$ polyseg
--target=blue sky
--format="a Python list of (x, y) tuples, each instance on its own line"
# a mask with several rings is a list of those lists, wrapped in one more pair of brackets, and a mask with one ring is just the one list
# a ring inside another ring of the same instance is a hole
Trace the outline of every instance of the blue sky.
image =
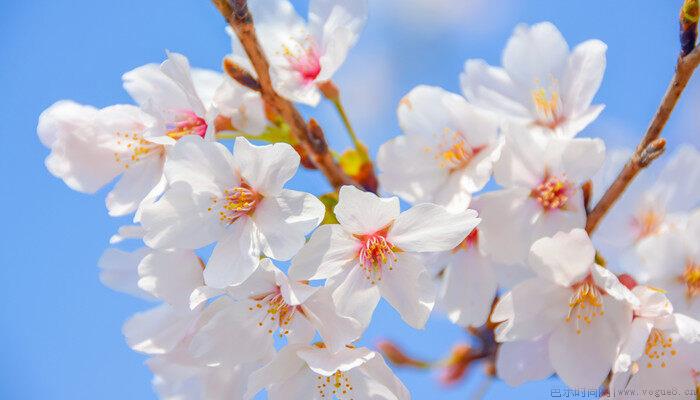
[[(194, 66), (217, 69), (229, 46), (222, 19), (207, 1), (175, 0), (124, 0), (111, 2), (88, 0), (1, 1), (0, 6), (0, 118), (4, 145), (0, 147), (1, 204), (6, 224), (0, 236), (0, 277), (4, 295), (0, 305), (0, 342), (4, 344), (0, 361), (0, 399), (154, 399), (143, 357), (127, 349), (120, 331), (123, 321), (149, 304), (108, 290), (99, 283), (96, 262), (113, 231), (128, 220), (108, 218), (104, 206), (104, 190), (92, 197), (73, 192), (46, 171), (42, 162), (47, 153), (36, 137), (36, 122), (41, 110), (63, 97), (100, 107), (130, 101), (119, 80), (122, 73), (141, 64), (162, 61), (165, 49), (186, 53)], [(556, 0), (370, 0), (371, 18), (359, 44), (337, 76), (359, 134), (375, 153), (380, 144), (399, 133), (394, 110), (401, 96), (418, 84), (438, 85), (459, 92), (458, 77), (466, 58), (481, 58), (498, 65), (501, 51), (515, 24), (554, 21), (572, 46), (591, 37), (608, 43), (608, 70), (596, 101), (608, 105), (603, 114), (583, 135), (604, 137), (611, 147), (634, 144), (652, 116), (671, 76), (678, 51), (677, 16), (681, 1), (623, 0), (560, 1)], [(465, 335), (437, 315), (423, 332), (409, 329), (389, 307), (381, 305), (364, 341), (370, 344), (380, 337), (395, 339), (422, 356), (435, 357), (445, 353)], [(684, 141), (699, 145), (698, 127), (699, 82), (693, 80), (665, 132), (671, 149)], [(463, 384), (443, 392), (431, 374), (397, 371), (418, 400), (432, 395), (445, 400), (469, 398), (483, 377), (478, 372)], [(521, 398), (548, 398), (551, 389), (563, 387), (555, 379), (514, 389), (495, 382), (485, 397), (494, 399), (517, 394)], [(349, 144), (329, 104), (321, 104), (317, 110), (303, 110), (319, 117), (333, 147), (341, 150)], [(296, 178), (291, 185), (319, 194), (327, 188), (318, 174), (306, 172)], [(298, 1), (299, 9), (306, 10), (305, 1)]]

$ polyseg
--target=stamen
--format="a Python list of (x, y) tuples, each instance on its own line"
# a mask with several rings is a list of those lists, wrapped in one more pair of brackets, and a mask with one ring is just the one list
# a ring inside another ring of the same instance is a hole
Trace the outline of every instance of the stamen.
[(569, 301), (569, 311), (565, 320), (568, 323), (574, 321), (575, 323), (576, 333), (580, 335), (583, 327), (590, 325), (593, 320), (598, 316), (604, 315), (603, 305), (601, 301), (601, 294), (599, 289), (591, 282), (586, 280), (574, 288), (575, 292), (571, 297)]
[(693, 300), (696, 296), (700, 295), (700, 264), (693, 263), (693, 260), (688, 260), (683, 274), (679, 278), (680, 282), (686, 285), (686, 299), (689, 301)]
[(641, 212), (634, 217), (631, 222), (632, 226), (636, 233), (636, 242), (646, 237), (656, 234), (659, 230), (663, 221), (663, 216), (654, 210), (652, 209), (648, 209)]
[(652, 368), (655, 366), (666, 368), (674, 357), (677, 355), (677, 351), (673, 346), (673, 338), (666, 338), (664, 334), (661, 330), (654, 328), (650, 333), (645, 346), (645, 354), (648, 359), (646, 366), (648, 368)]
[[(226, 224), (230, 224), (234, 222), (243, 215), (251, 215), (261, 197), (251, 189), (247, 187), (244, 183), (243, 186), (225, 190), (222, 198), (212, 197), (211, 204), (207, 211), (211, 211), (218, 208), (220, 222), (221, 221)], [(217, 207), (220, 201), (224, 205)]]
[(166, 135), (176, 140), (188, 135), (196, 135), (204, 138), (208, 127), (206, 120), (200, 117), (193, 112), (188, 110), (183, 110), (178, 113), (176, 120), (170, 123), (166, 124)]
[(547, 176), (542, 183), (531, 191), (531, 196), (537, 200), (545, 211), (551, 211), (559, 209), (564, 209), (571, 193), (573, 190), (572, 184), (567, 181), (553, 176)]
[(134, 164), (150, 156), (161, 156), (164, 154), (164, 150), (163, 146), (145, 140), (140, 133), (118, 132), (115, 134), (117, 138), (116, 143), (123, 149), (114, 153), (115, 162), (123, 166), (123, 168), (127, 169)]
[(553, 78), (549, 87), (550, 88), (544, 88), (537, 82), (538, 88), (532, 91), (531, 94), (532, 98), (538, 118), (535, 122), (536, 125), (542, 126), (553, 130), (565, 120), (561, 115), (562, 108), (562, 104), (558, 89), (558, 82)]
[(289, 333), (289, 326), (298, 311), (304, 314), (299, 306), (291, 306), (286, 303), (281, 293), (281, 289), (278, 287), (273, 292), (251, 298), (256, 302), (254, 306), (249, 307), (249, 311), (254, 312), (258, 312), (263, 311), (264, 313), (261, 319), (258, 323), (259, 327), (266, 329), (268, 333), (273, 334), (278, 331), (280, 337), (283, 337)]
[(447, 169), (451, 172), (461, 169), (467, 166), (476, 155), (483, 150), (483, 146), (477, 147), (470, 146), (461, 132), (452, 131), (446, 128), (441, 138), (437, 139), (439, 143), (436, 156), (441, 167)]
[(330, 376), (317, 375), (317, 383), (316, 387), (321, 398), (344, 400), (355, 400), (351, 397), (351, 392), (353, 391), (353, 387), (348, 376), (343, 372), (338, 370)]
[(382, 231), (374, 234), (362, 236), (360, 238), (362, 245), (359, 251), (359, 256), (360, 266), (363, 270), (367, 279), (373, 284), (381, 281), (384, 268), (391, 272), (398, 260), (395, 253), (398, 249), (385, 239), (386, 231)]

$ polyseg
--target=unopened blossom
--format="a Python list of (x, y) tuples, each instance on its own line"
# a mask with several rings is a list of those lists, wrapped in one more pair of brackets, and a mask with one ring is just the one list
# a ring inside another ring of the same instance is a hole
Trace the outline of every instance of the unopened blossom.
[(327, 288), (313, 287), (305, 283), (290, 281), (284, 273), (274, 266), (269, 259), (263, 259), (254, 274), (240, 286), (217, 291), (206, 287), (201, 287), (191, 295), (192, 307), (197, 307), (210, 298), (216, 298), (204, 312), (207, 322), (201, 327), (193, 338), (191, 346), (192, 353), (208, 365), (219, 365), (229, 360), (244, 363), (260, 360), (261, 355), (273, 352), (275, 336), (286, 339), (288, 343), (309, 343), (318, 331), (329, 348), (335, 351), (359, 338), (362, 332), (362, 326), (351, 318), (338, 315)]
[(559, 231), (567, 231), (585, 226), (586, 214), (581, 185), (597, 171), (604, 159), (604, 143), (599, 139), (538, 138), (521, 131), (514, 131), (507, 135), (500, 159), (494, 165), (494, 180), (504, 188), (480, 196), (481, 200), (479, 212), (482, 219), (480, 230), (483, 234), (482, 249), (498, 261), (509, 264), (525, 261), (532, 242), (542, 237), (550, 236)]
[(577, 228), (568, 233), (560, 232), (552, 237), (545, 237), (535, 242), (532, 247), (529, 263), (537, 276), (520, 283), (502, 297), (492, 313), (491, 320), (499, 324), (495, 331), (498, 342), (513, 342), (530, 341), (546, 336), (549, 358), (552, 368), (567, 385), (577, 388), (595, 388), (601, 384), (610, 370), (619, 348), (632, 321), (632, 308), (638, 301), (630, 291), (620, 283), (615, 275), (595, 263), (595, 250), (585, 231)]
[(398, 110), (398, 119), (404, 134), (388, 141), (380, 147), (377, 162), (380, 170), (379, 179), (382, 189), (391, 192), (412, 203), (429, 202), (452, 207), (466, 207), (469, 203), (471, 193), (481, 190), (489, 180), (493, 163), (500, 155), (499, 122), (493, 115), (472, 106), (462, 97), (437, 87), (420, 86), (414, 89), (401, 100)]
[[(367, 18), (367, 0), (310, 0), (308, 21), (304, 21), (296, 12), (292, 4), (287, 0), (259, 0), (250, 3), (250, 7), (255, 23), (255, 29), (264, 52), (270, 64), (272, 84), (277, 92), (290, 100), (314, 106), (320, 101), (320, 94), (317, 85), (329, 80), (343, 63), (349, 51), (356, 43)], [(240, 64), (252, 70), (235, 35), (229, 30), (232, 36), (234, 52), (233, 58)]]
[[(688, 213), (700, 206), (700, 170), (700, 151), (689, 145), (684, 145), (676, 151), (662, 167), (656, 168), (655, 164), (641, 172), (639, 176), (622, 195), (620, 199), (601, 222), (594, 240), (605, 254), (613, 255), (623, 252), (648, 237), (659, 234), (671, 229), (680, 228)], [(623, 165), (629, 158), (629, 152), (615, 151), (594, 180), (594, 198), (602, 196), (603, 192), (616, 177)], [(636, 264), (625, 265), (630, 268), (630, 272), (635, 272)]]
[(305, 243), (305, 236), (322, 221), (325, 211), (323, 204), (314, 195), (282, 188), (295, 173), (300, 163), (299, 154), (286, 142), (256, 147), (240, 136), (236, 139), (233, 155), (223, 144), (205, 141), (197, 137), (188, 137), (180, 140), (170, 151), (165, 171), (170, 187), (157, 202), (143, 207), (142, 224), (146, 232), (144, 240), (150, 247), (196, 249), (217, 242), (203, 275), (208, 286), (222, 288), (245, 281), (257, 267), (261, 254), (280, 260), (289, 260)]
[(491, 67), (483, 60), (467, 60), (461, 79), (462, 88), (467, 99), (475, 105), (494, 111), (515, 122), (527, 125), (532, 131), (559, 136), (573, 137), (596, 119), (604, 107), (600, 105), (590, 105), (601, 83), (606, 65), (606, 45), (598, 40), (587, 40), (570, 51), (569, 46), (556, 27), (551, 22), (543, 22), (531, 26), (519, 25), (510, 38), (502, 56), (502, 67)]
[(406, 388), (386, 364), (381, 355), (365, 348), (346, 347), (334, 353), (327, 349), (323, 343), (313, 345), (289, 345), (283, 348), (270, 363), (251, 374), (245, 399), (250, 399), (263, 389), (267, 389), (268, 400), (322, 400), (327, 399), (350, 400), (408, 400), (411, 396)]
[(189, 305), (189, 299), (192, 292), (203, 284), (203, 263), (192, 250), (176, 250), (158, 251), (154, 250), (140, 261), (138, 268), (139, 278), (138, 287), (164, 303), (146, 311), (138, 313), (132, 317), (124, 324), (123, 332), (130, 347), (134, 350), (148, 354), (168, 354), (191, 337), (200, 321), (202, 307), (191, 309)]
[(631, 328), (614, 366), (614, 373), (610, 386), (610, 394), (616, 398), (630, 399), (643, 397), (644, 390), (654, 393), (660, 389), (667, 389), (670, 395), (673, 390), (673, 398), (696, 399), (697, 373), (700, 367), (700, 322), (682, 314), (673, 314), (673, 307), (661, 290), (644, 286), (638, 286), (633, 289), (634, 294), (640, 299), (640, 305), (634, 309), (634, 318)]
[(440, 276), (441, 285), (438, 294), (437, 308), (442, 312), (446, 313), (451, 322), (463, 327), (479, 327), (487, 321), (498, 286), (494, 263), (492, 258), (482, 252), (480, 246), (478, 226), (455, 248), (441, 254), (438, 262), (440, 266), (444, 266)]
[(689, 216), (683, 226), (642, 240), (637, 247), (637, 252), (640, 262), (636, 270), (638, 278), (649, 285), (665, 290), (676, 311), (686, 314), (694, 318), (700, 318), (700, 208)]
[(419, 204), (402, 213), (398, 198), (381, 198), (372, 193), (364, 192), (352, 186), (344, 186), (340, 190), (338, 203), (333, 210), (339, 224), (321, 226), (292, 261), (290, 277), (297, 280), (313, 280), (330, 278), (330, 284), (334, 289), (332, 296), (340, 314), (351, 316), (367, 326), (381, 297), (385, 298), (399, 313), (404, 321), (416, 328), (423, 328), (434, 305), (436, 288), (422, 260), (417, 256), (421, 253), (453, 250), (480, 221), (473, 210), (450, 212), (443, 207), (429, 203)]
[(134, 212), (145, 198), (159, 195), (164, 190), (163, 167), (168, 146), (185, 136), (192, 135), (210, 138), (214, 131), (207, 119), (207, 108), (200, 97), (211, 99), (221, 82), (221, 75), (212, 71), (191, 69), (187, 60), (183, 55), (168, 52), (168, 59), (160, 65), (150, 64), (135, 69), (123, 75), (124, 87), (138, 105), (115, 105), (100, 109), (75, 103), (71, 101), (59, 101), (44, 111), (40, 117), (37, 130), (42, 143), (52, 150), (45, 163), (50, 172), (63, 180), (72, 189), (86, 193), (94, 193), (117, 177), (122, 176), (107, 197), (106, 202), (110, 215), (117, 216)]

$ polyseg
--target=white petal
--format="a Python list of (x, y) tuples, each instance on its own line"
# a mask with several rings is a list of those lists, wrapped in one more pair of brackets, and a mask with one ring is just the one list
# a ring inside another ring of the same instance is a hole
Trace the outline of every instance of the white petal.
[(378, 283), (382, 296), (397, 310), (405, 322), (416, 329), (422, 329), (427, 321), (433, 308), (436, 296), (436, 287), (421, 261), (417, 257), (404, 253), (398, 253), (396, 265), (390, 270), (384, 270), (381, 279)]
[(90, 125), (98, 110), (94, 107), (86, 105), (82, 105), (69, 100), (62, 100), (53, 104), (41, 113), (38, 123), (37, 132), (40, 140), (44, 146), (51, 148), (55, 142), (65, 135), (84, 128)]
[(516, 187), (524, 187), (530, 189), (535, 187), (540, 184), (545, 174), (547, 167), (546, 163), (547, 157), (547, 145), (548, 141), (539, 140), (533, 135), (518, 127), (509, 131), (509, 134), (505, 135), (505, 142), (499, 159), (494, 165), (494, 178), (498, 184), (507, 188)]
[(626, 301), (631, 307), (639, 307), (639, 300), (627, 287), (623, 285), (613, 273), (608, 270), (597, 265), (596, 265), (590, 270), (596, 285), (604, 289), (607, 294), (616, 299), (622, 301)]
[(346, 345), (355, 341), (361, 336), (363, 329), (362, 325), (357, 321), (351, 318), (338, 315), (333, 302), (329, 288), (322, 288), (307, 300), (303, 306), (304, 314), (319, 333), (327, 347), (333, 352), (340, 350)]
[(255, 223), (260, 235), (260, 243), (263, 253), (272, 258), (280, 260), (288, 260), (301, 249), (305, 242), (305, 236), (323, 220), (325, 213), (325, 205), (312, 194), (284, 189), (273, 197), (266, 197), (260, 202), (251, 218)]
[(569, 309), (569, 299), (572, 292), (568, 289), (555, 285), (548, 281), (540, 278), (531, 278), (517, 285), (509, 292), (502, 296), (491, 315), (491, 322), (502, 322), (496, 329), (496, 340), (501, 341), (531, 340), (540, 336), (549, 334), (558, 324), (563, 324)]
[(339, 200), (334, 209), (335, 214), (340, 224), (348, 231), (354, 234), (366, 234), (373, 233), (388, 226), (397, 218), (400, 212), (400, 208), (399, 199), (395, 197), (387, 198), (381, 198), (372, 193), (362, 191), (353, 186), (342, 186), (339, 192)]
[(547, 237), (537, 240), (532, 246), (528, 263), (539, 276), (562, 286), (569, 286), (589, 273), (594, 263), (595, 250), (591, 241), (586, 232), (581, 229), (576, 229), (567, 233), (559, 232), (552, 237)]
[(357, 264), (357, 257), (360, 245), (359, 241), (343, 229), (340, 225), (323, 225), (316, 230), (308, 241), (293, 259), (289, 272), (291, 278), (297, 280), (312, 280), (329, 278)]
[(167, 353), (178, 345), (184, 338), (196, 320), (200, 315), (195, 312), (178, 312), (168, 305), (164, 304), (147, 311), (136, 314), (125, 323), (122, 330), (128, 344), (133, 350), (149, 354), (160, 354)]
[(136, 68), (126, 73), (122, 77), (124, 88), (129, 94), (142, 108), (151, 109), (155, 107), (159, 109), (168, 110), (178, 110), (187, 109), (189, 105), (187, 98), (184, 93), (175, 82), (162, 72), (158, 64), (148, 64)]
[(272, 361), (250, 375), (248, 384), (248, 388), (244, 397), (246, 399), (250, 399), (263, 389), (275, 384), (287, 381), (301, 370), (306, 367), (304, 361), (298, 357), (297, 351), (305, 346), (297, 345), (289, 345), (282, 348)]
[[(380, 354), (376, 353), (375, 356), (359, 368), (367, 378), (366, 383), (375, 382), (381, 385), (381, 387), (368, 387), (366, 391), (370, 397), (368, 397), (374, 399), (376, 395), (378, 399), (395, 400), (410, 400), (411, 396), (408, 390), (388, 366), (383, 358)], [(388, 389), (388, 393), (384, 392)]]
[(145, 231), (144, 240), (147, 245), (154, 248), (164, 249), (173, 247), (189, 249), (194, 249), (208, 245), (222, 236), (226, 231), (216, 212), (207, 211), (211, 204), (211, 197), (207, 194), (195, 194), (190, 185), (184, 182), (175, 182), (156, 203), (147, 204), (142, 207), (141, 222)]
[(534, 340), (530, 341), (506, 342), (499, 346), (496, 361), (496, 366), (497, 376), (511, 386), (518, 386), (527, 382), (545, 379), (554, 373), (554, 371), (550, 363), (548, 351), (549, 336), (543, 336)]
[(175, 82), (178, 87), (183, 91), (188, 102), (189, 107), (186, 108), (193, 111), (196, 114), (201, 116), (206, 115), (206, 109), (198, 95), (193, 83), (190, 68), (189, 62), (185, 56), (181, 54), (172, 52), (167, 52), (167, 59), (161, 64), (160, 68), (163, 73)]
[(197, 68), (191, 68), (191, 79), (198, 97), (206, 108), (208, 109), (212, 106), (213, 100), (217, 91), (224, 81), (224, 76), (220, 73), (212, 70)]
[(450, 320), (454, 323), (465, 328), (469, 326), (479, 327), (487, 321), (497, 289), (497, 281), (493, 270), (494, 266), (490, 258), (482, 255), (477, 249), (473, 248), (467, 251), (458, 251), (452, 258), (443, 278), (444, 282), (440, 298), (440, 309), (446, 312)]
[(258, 266), (260, 251), (253, 238), (254, 232), (254, 227), (250, 219), (244, 218), (230, 225), (226, 234), (216, 245), (204, 271), (204, 278), (207, 285), (217, 288), (222, 288), (232, 285), (237, 285), (248, 279)]
[(518, 87), (504, 69), (490, 66), (483, 60), (467, 60), (464, 67), (464, 71), (460, 76), (461, 88), (466, 98), (473, 104), (486, 109), (497, 111), (508, 117), (525, 121), (531, 119), (528, 107), (531, 98), (523, 95), (524, 91)]
[(181, 250), (175, 250), (164, 252), (154, 252), (144, 257), (138, 268), (140, 279), (137, 285), (145, 291), (179, 309), (189, 309), (189, 302), (192, 291), (203, 284), (202, 265), (199, 258), (193, 251)]
[(351, 269), (344, 279), (334, 290), (332, 294), (333, 301), (339, 314), (345, 316), (353, 318), (362, 324), (363, 327), (367, 327), (371, 319), (373, 313), (381, 297), (380, 291), (378, 285), (372, 283), (365, 276), (361, 267), (358, 265)]
[(158, 157), (153, 157), (136, 164), (132, 167), (126, 170), (106, 199), (106, 203), (110, 216), (120, 216), (128, 214), (136, 210), (144, 199), (148, 196), (161, 180), (163, 175), (163, 160)]
[(233, 156), (223, 144), (205, 141), (195, 135), (188, 135), (179, 140), (176, 145), (169, 149), (167, 161), (165, 165), (165, 173), (168, 179), (169, 183), (186, 182), (192, 187), (195, 193), (207, 192), (217, 196), (224, 190), (239, 186), (239, 180), (236, 175), (236, 163)]
[(451, 250), (464, 240), (469, 233), (476, 227), (480, 220), (474, 210), (468, 210), (460, 212), (450, 212), (445, 208), (434, 204), (424, 203), (413, 207), (399, 215), (390, 229), (387, 236), (387, 240), (394, 245), (405, 251), (429, 252)]
[[(673, 315), (675, 324), (679, 334), (686, 342), (691, 343), (695, 343), (700, 342), (700, 323), (698, 320), (682, 314), (677, 313)], [(697, 343), (694, 347), (698, 347)]]
[(576, 115), (588, 109), (602, 81), (606, 65), (606, 55), (607, 45), (599, 40), (588, 40), (576, 46), (569, 56), (566, 69), (561, 82), (562, 103), (565, 108), (565, 112), (569, 115)]
[(543, 83), (551, 77), (561, 77), (567, 62), (569, 50), (567, 43), (555, 26), (547, 21), (530, 26), (522, 24), (517, 26), (506, 47), (503, 54), (503, 66), (513, 80), (520, 85), (527, 87), (534, 87), (539, 80)]
[(346, 347), (337, 352), (332, 353), (327, 349), (308, 347), (297, 351), (298, 356), (306, 362), (311, 370), (321, 375), (329, 376), (338, 371), (345, 372), (362, 365), (376, 356), (376, 353), (366, 348), (350, 348)]
[(569, 181), (577, 183), (581, 183), (590, 178), (600, 169), (605, 159), (605, 143), (600, 139), (579, 138), (565, 141), (565, 147), (561, 156), (562, 170)]
[(98, 262), (100, 270), (100, 281), (110, 289), (148, 300), (154, 300), (152, 295), (139, 288), (138, 283), (139, 278), (138, 271), (139, 262), (152, 251), (144, 247), (132, 252), (126, 252), (118, 249), (110, 248), (103, 253)]
[(632, 323), (626, 339), (615, 361), (613, 368), (613, 373), (625, 372), (629, 370), (633, 362), (636, 361), (643, 355), (647, 340), (653, 326), (653, 322), (645, 318), (635, 318)]
[(300, 158), (297, 152), (289, 145), (285, 143), (278, 143), (261, 146), (254, 146), (244, 138), (237, 136), (234, 149), (234, 157), (239, 166), (241, 176), (254, 190), (266, 196), (273, 196), (279, 193), (284, 185), (296, 172), (300, 162)]

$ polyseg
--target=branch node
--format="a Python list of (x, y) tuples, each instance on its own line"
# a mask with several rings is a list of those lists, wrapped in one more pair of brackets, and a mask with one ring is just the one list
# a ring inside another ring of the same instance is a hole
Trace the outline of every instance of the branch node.
[(638, 162), (641, 168), (646, 168), (652, 162), (664, 153), (666, 146), (666, 140), (663, 138), (658, 138), (649, 144), (644, 151), (640, 154)]

